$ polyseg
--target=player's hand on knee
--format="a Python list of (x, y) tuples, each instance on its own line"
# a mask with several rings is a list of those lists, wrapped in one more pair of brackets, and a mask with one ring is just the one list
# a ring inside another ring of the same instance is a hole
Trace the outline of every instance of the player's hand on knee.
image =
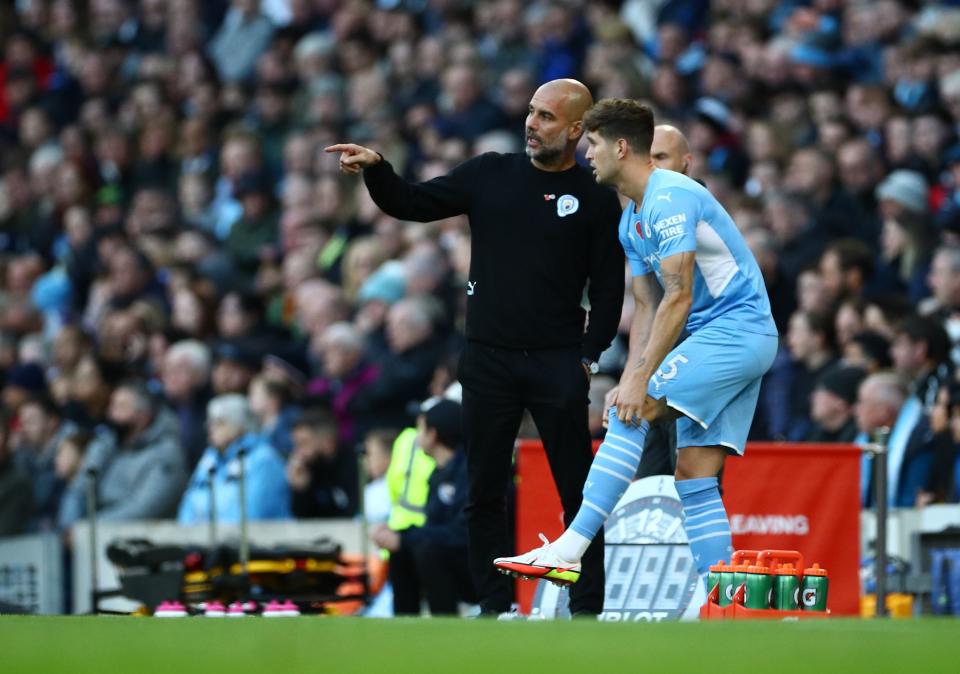
[(363, 169), (374, 165), (381, 160), (381, 155), (375, 151), (369, 148), (354, 144), (346, 143), (344, 144), (336, 144), (325, 148), (324, 151), (328, 153), (340, 152), (339, 165), (342, 172), (352, 175), (356, 175)]

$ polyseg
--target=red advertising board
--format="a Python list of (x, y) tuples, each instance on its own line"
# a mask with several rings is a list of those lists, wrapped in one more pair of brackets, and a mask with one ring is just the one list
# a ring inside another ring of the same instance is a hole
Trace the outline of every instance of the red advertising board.
[(724, 477), (724, 501), (730, 518), (734, 548), (739, 549), (777, 549), (798, 550), (803, 554), (807, 565), (817, 562), (830, 573), (829, 608), (834, 614), (855, 615), (859, 614), (859, 580), (860, 448), (851, 445), (782, 444), (750, 444), (744, 457), (727, 461)]
[[(727, 462), (724, 477), (724, 500), (730, 517), (735, 549), (787, 549), (801, 551), (808, 565), (817, 562), (830, 573), (829, 609), (836, 615), (856, 615), (859, 611), (859, 487), (860, 449), (850, 445), (771, 444), (750, 444), (744, 458), (732, 458)], [(563, 531), (562, 511), (542, 446), (537, 440), (520, 442), (517, 464), (517, 550), (524, 551), (540, 545), (537, 534), (542, 531), (551, 541)], [(519, 601), (523, 610), (529, 610), (535, 587), (535, 583), (521, 582), (517, 584)]]

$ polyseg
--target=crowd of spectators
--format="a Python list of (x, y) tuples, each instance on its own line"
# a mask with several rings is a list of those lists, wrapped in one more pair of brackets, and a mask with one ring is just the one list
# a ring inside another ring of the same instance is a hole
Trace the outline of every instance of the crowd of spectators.
[[(959, 500), (960, 391), (955, 374), (960, 356), (960, 5), (900, 0), (635, 0), (625, 2), (489, 0), (25, 0), (0, 7), (0, 363), (3, 415), (0, 427), (0, 534), (64, 528), (86, 514), (85, 488), (94, 468), (102, 517), (204, 519), (210, 503), (198, 495), (214, 481), (226, 518), (234, 517), (236, 457), (241, 448), (250, 476), (251, 517), (347, 516), (357, 510), (356, 450), (372, 432), (388, 448), (383, 431), (412, 425), (411, 404), (440, 393), (456, 376), (471, 244), (464, 217), (425, 225), (398, 221), (378, 211), (359, 180), (342, 177), (324, 146), (344, 139), (378, 148), (407, 177), (429, 180), (479, 152), (519, 152), (529, 97), (540, 82), (569, 75), (583, 80), (597, 97), (639, 97), (688, 135), (692, 176), (703, 181), (731, 212), (760, 263), (783, 338), (783, 350), (765, 381), (752, 438), (825, 441), (862, 439), (887, 426), (896, 449), (891, 497), (899, 506)], [(608, 377), (619, 378), (616, 348), (601, 361)]]

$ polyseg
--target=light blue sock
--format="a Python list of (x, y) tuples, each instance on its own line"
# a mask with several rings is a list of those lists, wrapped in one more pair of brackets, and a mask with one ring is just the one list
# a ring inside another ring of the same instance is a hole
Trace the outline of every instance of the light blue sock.
[(676, 482), (676, 488), (682, 503), (684, 514), (684, 525), (695, 564), (701, 577), (705, 577), (711, 565), (715, 564), (720, 560), (729, 561), (732, 555), (731, 533), (728, 518), (718, 490), (718, 481), (716, 477), (685, 480)]
[(641, 419), (638, 426), (626, 425), (616, 417), (615, 411), (611, 409), (607, 433), (594, 458), (584, 487), (582, 505), (569, 528), (589, 540), (595, 537), (619, 500), (635, 477), (641, 458), (649, 423)]

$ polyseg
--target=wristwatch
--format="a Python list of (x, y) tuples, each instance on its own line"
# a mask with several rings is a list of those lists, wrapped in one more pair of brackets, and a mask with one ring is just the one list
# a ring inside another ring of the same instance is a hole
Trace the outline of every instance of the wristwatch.
[(596, 375), (599, 371), (599, 363), (586, 357), (582, 357), (581, 362), (591, 375)]

